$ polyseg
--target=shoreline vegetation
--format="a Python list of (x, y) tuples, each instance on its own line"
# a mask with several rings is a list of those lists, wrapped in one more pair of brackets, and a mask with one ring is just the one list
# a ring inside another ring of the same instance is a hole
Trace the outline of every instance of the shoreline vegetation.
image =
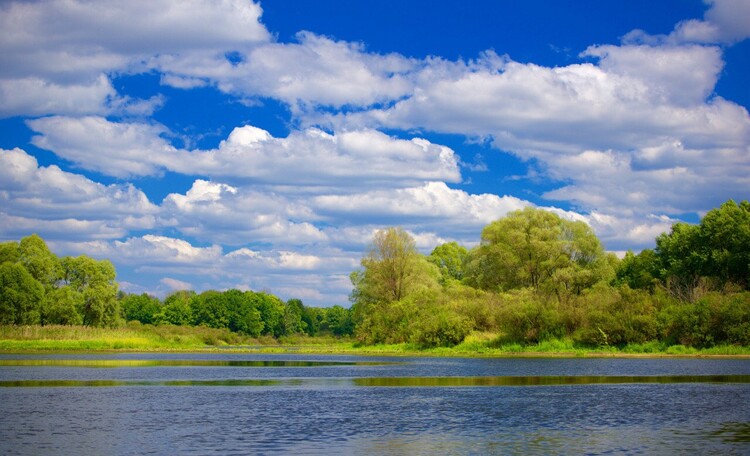
[(569, 340), (552, 339), (534, 344), (502, 343), (502, 335), (487, 333), (472, 333), (461, 343), (452, 347), (437, 347), (426, 349), (407, 343), (364, 345), (350, 337), (316, 336), (290, 336), (277, 339), (272, 337), (252, 338), (221, 329), (167, 325), (157, 326), (132, 323), (119, 328), (103, 328), (56, 325), (46, 326), (32, 325), (22, 326), (0, 325), (0, 354), (75, 353), (131, 353), (178, 353), (183, 352), (277, 354), (305, 354), (387, 356), (494, 357), (609, 357), (631, 358), (666, 357), (725, 358), (750, 359), (750, 347), (730, 345), (699, 349), (682, 345), (666, 345), (662, 343), (631, 344), (620, 347), (586, 347)]
[(468, 356), (502, 356), (524, 354), (583, 356), (750, 356), (750, 201), (729, 201), (708, 212), (698, 224), (674, 223), (670, 232), (656, 237), (656, 248), (626, 253), (623, 259), (607, 252), (591, 228), (582, 221), (572, 221), (544, 209), (530, 208), (514, 211), (484, 227), (479, 244), (470, 249), (451, 241), (438, 246), (427, 256), (418, 251), (414, 237), (402, 227), (390, 227), (375, 232), (369, 249), (350, 278), (353, 288), (350, 297), (351, 306), (309, 307), (296, 297), (285, 301), (269, 292), (236, 289), (174, 292), (162, 300), (149, 294), (129, 294), (120, 290), (112, 262), (82, 256), (61, 258), (50, 251), (43, 239), (34, 233), (17, 241), (0, 242), (0, 351), (121, 350), (224, 350), (270, 352)]

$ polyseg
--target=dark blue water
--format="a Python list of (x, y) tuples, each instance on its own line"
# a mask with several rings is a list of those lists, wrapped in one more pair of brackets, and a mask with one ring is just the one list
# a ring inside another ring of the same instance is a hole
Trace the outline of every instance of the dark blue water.
[[(0, 356), (0, 454), (324, 454), (750, 454), (750, 360), (662, 359), (514, 359), (374, 358), (277, 355), (164, 354), (107, 354), (103, 355)], [(539, 386), (505, 386), (508, 380), (535, 379), (554, 384)], [(29, 365), (31, 359), (40, 360), (41, 365)]]

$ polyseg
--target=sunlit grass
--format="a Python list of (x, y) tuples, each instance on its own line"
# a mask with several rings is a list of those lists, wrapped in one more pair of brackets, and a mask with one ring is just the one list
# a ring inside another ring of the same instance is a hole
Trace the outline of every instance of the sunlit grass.
[(66, 351), (89, 350), (139, 350), (200, 349), (200, 348), (248, 344), (257, 344), (256, 340), (243, 337), (230, 331), (203, 327), (161, 326), (131, 324), (121, 328), (98, 328), (82, 326), (64, 326), (60, 325), (40, 326), (0, 326), (0, 351)]
[(380, 356), (476, 356), (482, 357), (521, 356), (575, 357), (618, 356), (735, 356), (750, 357), (750, 347), (732, 346), (720, 346), (702, 349), (677, 345), (672, 346), (656, 341), (617, 347), (608, 346), (592, 347), (578, 345), (571, 339), (552, 339), (533, 344), (523, 344), (505, 341), (504, 335), (491, 332), (471, 332), (463, 342), (453, 347), (440, 347), (421, 350), (417, 345), (405, 343), (393, 344), (361, 345), (353, 338), (338, 338), (330, 336), (287, 336), (277, 340), (268, 336), (258, 339), (242, 336), (229, 331), (204, 327), (139, 325), (133, 323), (120, 328), (97, 328), (78, 326), (0, 326), (0, 351), (7, 352), (38, 351), (164, 351), (229, 350), (239, 352), (325, 354)]

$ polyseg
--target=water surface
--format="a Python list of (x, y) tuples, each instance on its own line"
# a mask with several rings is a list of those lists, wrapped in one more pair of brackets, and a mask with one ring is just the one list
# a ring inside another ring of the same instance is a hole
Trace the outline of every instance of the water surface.
[(682, 359), (479, 359), (274, 355), (200, 354), (101, 354), (92, 355), (0, 355), (0, 454), (249, 454), (674, 454), (685, 453), (750, 454), (750, 360)]

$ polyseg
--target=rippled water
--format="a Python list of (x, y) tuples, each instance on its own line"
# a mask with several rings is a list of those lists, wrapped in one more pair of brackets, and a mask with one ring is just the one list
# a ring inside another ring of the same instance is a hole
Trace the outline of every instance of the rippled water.
[(750, 360), (662, 359), (519, 359), (374, 358), (320, 356), (200, 354), (190, 355), (111, 354), (107, 355), (0, 356), (0, 454), (290, 454), (676, 454), (685, 453), (750, 454)]

